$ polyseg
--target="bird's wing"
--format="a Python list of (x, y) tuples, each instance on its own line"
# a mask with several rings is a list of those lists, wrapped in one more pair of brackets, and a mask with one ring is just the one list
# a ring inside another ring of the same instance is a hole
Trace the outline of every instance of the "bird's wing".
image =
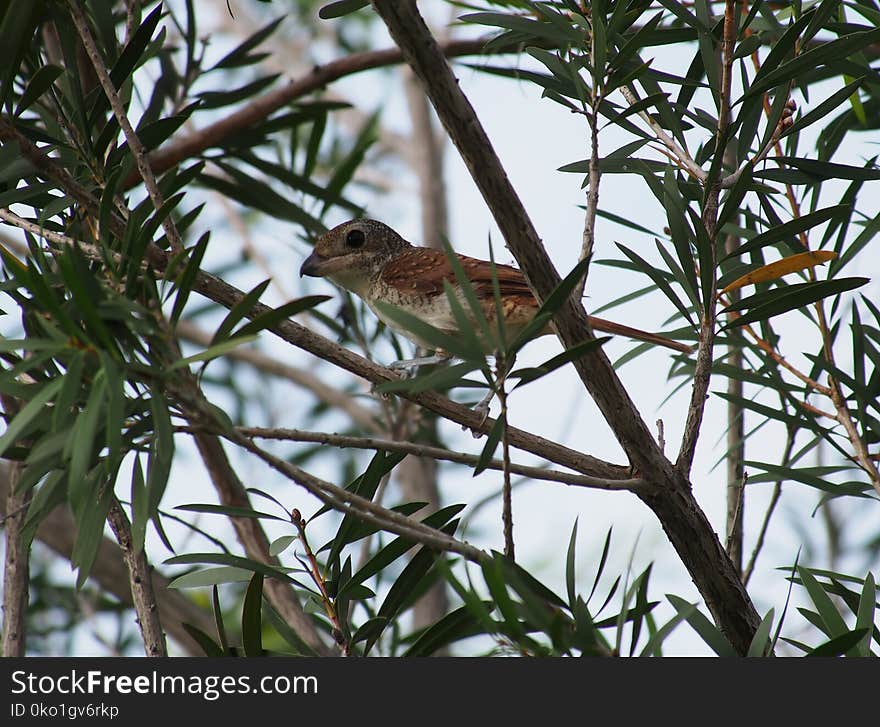
[[(443, 281), (447, 280), (455, 286), (456, 282), (455, 274), (444, 252), (430, 248), (414, 247), (402, 252), (384, 266), (381, 277), (386, 284), (414, 294), (429, 295), (443, 294)], [(492, 263), (462, 255), (457, 255), (465, 273), (472, 283), (479, 298), (489, 299), (493, 297), (493, 274)], [(534, 303), (534, 298), (521, 272), (511, 266), (495, 264), (495, 272), (502, 297), (512, 296), (529, 299)], [(528, 304), (524, 299), (520, 304)]]

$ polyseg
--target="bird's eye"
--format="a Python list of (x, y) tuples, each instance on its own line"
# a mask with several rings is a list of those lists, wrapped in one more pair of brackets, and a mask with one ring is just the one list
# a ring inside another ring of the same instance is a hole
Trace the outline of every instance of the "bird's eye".
[(346, 236), (346, 245), (353, 248), (359, 248), (365, 243), (365, 235), (363, 231), (359, 229), (351, 229)]

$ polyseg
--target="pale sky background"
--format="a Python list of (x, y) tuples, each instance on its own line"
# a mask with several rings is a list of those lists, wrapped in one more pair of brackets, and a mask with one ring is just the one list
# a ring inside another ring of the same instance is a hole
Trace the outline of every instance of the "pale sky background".
[[(593, 607), (602, 601), (613, 576), (623, 572), (632, 557), (632, 578), (653, 561), (649, 598), (662, 602), (653, 612), (660, 625), (675, 613), (663, 595), (670, 592), (696, 602), (700, 597), (653, 515), (634, 495), (531, 482), (517, 489), (513, 499), (518, 561), (559, 592), (564, 592), (565, 553), (574, 518), (579, 518), (578, 581), (581, 592), (588, 593), (608, 527), (615, 528), (609, 561)], [(456, 72), (559, 271), (564, 276), (578, 259), (583, 223), (581, 176), (556, 172), (559, 166), (588, 156), (589, 140), (586, 121), (544, 98), (535, 86), (487, 76), (458, 64)], [(624, 464), (626, 459), (570, 365), (514, 393), (510, 401), (512, 424), (601, 458)], [(823, 542), (822, 525), (812, 514), (819, 494), (803, 485), (787, 484), (749, 590), (762, 617), (771, 606), (779, 616), (788, 586), (778, 567), (790, 566), (807, 530), (814, 542)], [(662, 418), (669, 455), (677, 453), (690, 392), (689, 386), (662, 404), (674, 386), (665, 381), (670, 357), (657, 349), (627, 364), (618, 372), (651, 429)], [(490, 235), (498, 262), (514, 262), (456, 151), (449, 145), (446, 156), (452, 243), (457, 251), (485, 259)], [(725, 408), (714, 395), (709, 401), (692, 477), (698, 499), (719, 534), (724, 531), (724, 467), (713, 468), (723, 453)], [(308, 250), (293, 225), (262, 220), (253, 236), (293, 295), (333, 291), (327, 281), (298, 279), (297, 271)], [(382, 124), (405, 134), (409, 126), (398, 75), (369, 71), (332, 85), (366, 113), (382, 107)], [(641, 180), (633, 176), (607, 175), (600, 185), (600, 207), (662, 232), (666, 216)], [(348, 194), (368, 207), (368, 215), (383, 220), (416, 244), (421, 236), (415, 178), (394, 170), (401, 183), (391, 195), (378, 197), (350, 187)], [(217, 500), (200, 462), (191, 452), (177, 458), (164, 506)], [(444, 502), (475, 503), (500, 486), (501, 473), (486, 473), (474, 479), (464, 466), (443, 465), (441, 483)], [(186, 200), (188, 210), (204, 197), (210, 203), (199, 224), (213, 229), (209, 267), (241, 250), (237, 232), (224, 222), (224, 212), (204, 189), (194, 189)], [(246, 484), (268, 490), (306, 515), (316, 510), (315, 501), (256, 462), (239, 458), (235, 462)], [(588, 312), (647, 282), (636, 274), (592, 264), (587, 289)], [(659, 292), (603, 315), (624, 324), (657, 331), (674, 309)], [(594, 259), (621, 257), (613, 243), (624, 243), (651, 260), (657, 259), (652, 238), (599, 219)], [(311, 397), (291, 385), (272, 382), (277, 426), (302, 426), (300, 411), (311, 405)], [(263, 346), (287, 362), (312, 369), (330, 383), (351, 381), (347, 374), (267, 336)], [(500, 506), (482, 508), (466, 537), (480, 547), (502, 549)], [(780, 428), (770, 425), (747, 443), (747, 459), (776, 462), (784, 446)], [(750, 554), (772, 485), (750, 486), (746, 504), (746, 555)], [(709, 650), (687, 625), (680, 625), (665, 644), (669, 654), (707, 654)], [(442, 438), (451, 449), (478, 453), (484, 444), (452, 423), (442, 426)], [(519, 364), (536, 365), (562, 350), (557, 340), (546, 337), (527, 346)], [(689, 62), (693, 49), (656, 48), (656, 67), (680, 72)], [(869, 137), (862, 135), (836, 161), (856, 163), (877, 152)], [(868, 516), (849, 518), (852, 542), (864, 542), (876, 515), (876, 503), (870, 503)], [(603, 155), (633, 139), (610, 127), (599, 136)], [(184, 531), (171, 525), (169, 531), (182, 552), (210, 549), (202, 540), (186, 541)], [(812, 332), (790, 314), (780, 329), (811, 336), (807, 348), (814, 349)], [(330, 460), (308, 466), (315, 475), (333, 478), (338, 470)], [(605, 346), (613, 361), (632, 346), (627, 340), (613, 340)], [(199, 524), (222, 529), (233, 543), (232, 531), (216, 517), (203, 516)], [(791, 608), (785, 632), (793, 635), (804, 622)], [(251, 287), (266, 275), (255, 269), (250, 280), (232, 279), (241, 289)], [(793, 339), (786, 339), (784, 353), (796, 364), (801, 361)], [(344, 425), (325, 416), (316, 427), (329, 432)], [(152, 558), (160, 565), (165, 550), (151, 537)], [(218, 37), (210, 51), (219, 57), (229, 49)], [(88, 654), (94, 644), (85, 633), (77, 649)], [(390, 347), (375, 352), (378, 361), (393, 361)], [(448, 5), (422, 2), (419, 6), (446, 13)], [(864, 259), (847, 274), (870, 273)], [(816, 95), (808, 106), (796, 98), (803, 114), (822, 100)], [(391, 45), (384, 33), (377, 32), (376, 48)], [(275, 450), (289, 454), (304, 445), (287, 444)], [(339, 304), (329, 300), (321, 309), (331, 315)], [(531, 456), (515, 452), (515, 461), (533, 463)], [(288, 532), (265, 523), (273, 537)], [(724, 389), (726, 381), (717, 377), (711, 390)], [(853, 568), (864, 574), (863, 563), (852, 563)], [(327, 224), (345, 219), (337, 213)], [(208, 122), (197, 116), (197, 127)], [(802, 155), (812, 151), (802, 143)]]

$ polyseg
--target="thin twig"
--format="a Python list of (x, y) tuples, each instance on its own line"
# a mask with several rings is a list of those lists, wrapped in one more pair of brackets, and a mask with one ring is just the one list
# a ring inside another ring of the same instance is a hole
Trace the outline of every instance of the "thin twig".
[[(719, 163), (714, 165), (712, 175), (705, 178), (706, 193), (702, 219), (706, 232), (706, 244), (709, 249), (711, 284), (708, 290), (704, 290), (704, 295), (712, 296), (712, 300), (705, 300), (700, 321), (699, 347), (694, 370), (691, 398), (676, 466), (680, 472), (687, 474), (691, 470), (702, 423), (712, 371), (716, 313), (716, 303), (714, 299), (715, 281), (717, 277), (717, 226), (721, 176), (724, 166)], [(714, 152), (716, 159), (723, 159), (728, 141), (733, 53), (736, 36), (736, 0), (726, 0), (723, 33), (721, 48), (721, 87), (719, 91), (719, 109)]]
[[(726, 499), (726, 549), (736, 569), (741, 573), (743, 565), (745, 492), (746, 474), (744, 469), (745, 451), (745, 419), (742, 401), (744, 394), (744, 381), (740, 378), (730, 375), (727, 382), (728, 399), (726, 403), (727, 413)], [(744, 360), (742, 344), (742, 332), (732, 328), (729, 334), (730, 341), (727, 347), (729, 365), (738, 370), (742, 368)], [(726, 234), (724, 240), (725, 254), (733, 254), (740, 244), (740, 238), (734, 234)], [(725, 149), (725, 164), (735, 167), (736, 159), (732, 144)], [(741, 291), (737, 289), (730, 292), (731, 300), (735, 302), (741, 298)], [(739, 224), (738, 217), (733, 220), (733, 224)], [(728, 313), (728, 321), (735, 319)], [(734, 260), (739, 261), (741, 256), (737, 255)]]
[[(71, 17), (113, 112), (124, 134), (145, 187), (157, 213), (161, 211), (164, 205), (164, 199), (158, 187), (155, 176), (148, 160), (146, 150), (128, 118), (125, 108), (118, 94), (89, 27), (84, 11), (79, 0), (68, 0)], [(172, 215), (163, 215), (162, 224), (172, 251), (176, 253), (182, 252), (184, 247)]]
[[(778, 479), (775, 483), (772, 495), (763, 519), (754, 548), (747, 565), (743, 571), (743, 584), (747, 586), (754, 571), (757, 559), (763, 547), (771, 519), (781, 495), (782, 485), (782, 479)], [(795, 437), (794, 427), (788, 426), (786, 444), (780, 463), (782, 467), (787, 465), (793, 448)]]
[(316, 558), (308, 542), (305, 530), (306, 522), (298, 509), (292, 509), (291, 514), (291, 521), (297, 529), (299, 537), (308, 561), (308, 571), (314, 583), (318, 587), (325, 610), (334, 628), (334, 640), (340, 645), (343, 655), (349, 656), (351, 652), (351, 646), (346, 638), (333, 601), (329, 594), (326, 583)]
[[(150, 155), (150, 164), (156, 174), (161, 174), (184, 160), (201, 155), (205, 150), (218, 145), (228, 138), (265, 120), (268, 116), (299, 98), (320, 90), (329, 84), (344, 77), (364, 71), (402, 63), (403, 57), (400, 48), (395, 48), (355, 53), (315, 68), (308, 74), (251, 101), (240, 109), (227, 115), (222, 119), (169, 145), (165, 148)], [(487, 38), (451, 40), (443, 45), (443, 51), (449, 57), (482, 54)], [(128, 189), (140, 181), (135, 174), (124, 180), (123, 186)]]
[(499, 419), (501, 423), (502, 467), (503, 480), (502, 487), (502, 518), (505, 556), (511, 560), (515, 560), (515, 546), (513, 534), (513, 517), (511, 471), (509, 444), (507, 433), (508, 416), (506, 380), (507, 365), (503, 355), (496, 355), (496, 377), (495, 386), (500, 406), (500, 414)]
[[(687, 151), (680, 146), (646, 110), (642, 110), (637, 114), (648, 124), (658, 141), (662, 143), (679, 163), (679, 167), (699, 182), (706, 182), (707, 174), (693, 159)], [(630, 105), (635, 105), (639, 100), (629, 87), (621, 86), (619, 90)]]
[[(590, 133), (590, 154), (588, 172), (588, 186), (581, 249), (579, 261), (588, 260), (592, 258), (594, 248), (596, 223), (599, 201), (600, 170), (599, 165), (599, 145), (598, 138), (599, 130), (598, 119), (599, 109), (603, 99), (598, 86), (596, 75), (605, 71), (595, 67), (596, 49), (596, 38), (595, 33), (591, 31), (590, 36), (590, 63), (594, 68), (594, 81), (590, 88), (591, 102), (587, 117)], [(589, 266), (572, 294), (579, 300), (583, 299), (589, 272)]]
[(482, 562), (488, 555), (483, 551), (409, 517), (380, 506), (372, 501), (316, 477), (302, 469), (260, 448), (249, 438), (233, 430), (224, 432), (224, 437), (254, 454), (280, 473), (305, 489), (324, 503), (343, 513), (350, 513), (360, 520), (421, 543), (432, 549), (457, 553), (474, 562)]
[[(474, 466), (479, 463), (479, 457), (443, 448), (406, 441), (354, 436), (281, 428), (237, 427), (237, 431), (250, 438), (308, 442), (340, 447), (405, 453), (418, 457), (424, 457)], [(606, 480), (539, 467), (510, 463), (510, 473), (534, 479), (557, 482), (569, 485), (606, 490), (635, 490), (644, 485), (644, 481), (638, 477), (625, 480)], [(488, 464), (487, 469), (503, 471), (504, 464), (501, 460), (493, 459)], [(179, 426), (176, 431), (192, 433), (196, 430), (192, 426)]]

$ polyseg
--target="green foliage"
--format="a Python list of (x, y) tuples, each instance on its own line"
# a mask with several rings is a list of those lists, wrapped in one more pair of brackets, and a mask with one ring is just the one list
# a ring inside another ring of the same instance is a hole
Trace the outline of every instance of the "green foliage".
[[(274, 302), (269, 278), (243, 293), (204, 274), (232, 281), (254, 261), (225, 258), (213, 208), (232, 210), (262, 239), (268, 221), (281, 221), (307, 239), (323, 233), (331, 217), (363, 214), (356, 174), (371, 158), (382, 130), (380, 113), (371, 107), (352, 132), (337, 121), (349, 104), (315, 92), (260, 111), (282, 87), (280, 74), (266, 70), (270, 41), (295, 30), (275, 16), (211, 60), (195, 3), (90, 3), (88, 20), (103, 63), (156, 174), (162, 205), (145, 192), (139, 163), (87, 58), (66, 4), (41, 1), (0, 4), (0, 209), (23, 241), (1, 241), (4, 324), (0, 334), (1, 456), (21, 463), (18, 490), (33, 495), (23, 522), (26, 543), (58, 504), (68, 504), (78, 529), (70, 560), (83, 593), (104, 535), (107, 513), (118, 501), (130, 512), (132, 548), (156, 558), (153, 533), (174, 555), (162, 563), (176, 573), (172, 586), (197, 594), (211, 585), (216, 635), (186, 626), (206, 655), (315, 654), (264, 595), (268, 578), (282, 582), (304, 602), (308, 618), (327, 644), (351, 654), (424, 656), (452, 651), (533, 655), (661, 656), (669, 636), (683, 625), (719, 657), (736, 654), (730, 640), (690, 596), (651, 596), (652, 569), (607, 573), (614, 556), (610, 530), (585, 582), (576, 523), (566, 553), (542, 579), (496, 552), (466, 559), (367, 520), (352, 507), (326, 504), (298, 526), (290, 490), (278, 497), (252, 487), (245, 494), (273, 502), (262, 510), (236, 489), (233, 505), (192, 502), (166, 509), (185, 437), (224, 435), (233, 450), (233, 424), (249, 423), (254, 410), (273, 422), (281, 408), (297, 423), (328, 415), (328, 405), (279, 404), (269, 386), (243, 382), (242, 346), (260, 343), (289, 319), (307, 316), (370, 354), (385, 329), (364, 326), (361, 304), (338, 319), (318, 307), (328, 296), (310, 295)], [(880, 439), (880, 312), (862, 277), (880, 229), (875, 190), (880, 175), (875, 156), (842, 154), (844, 140), (880, 127), (876, 50), (880, 15), (870, 3), (760, 4), (737, 10), (729, 98), (719, 57), (723, 25), (718, 6), (703, 2), (469, 2), (458, 21), (492, 33), (483, 57), (466, 65), (490, 76), (533, 87), (601, 140), (598, 160), (576, 152), (559, 170), (569, 175), (625, 175), (665, 217), (665, 230), (656, 231), (603, 195), (598, 215), (627, 233), (595, 261), (636, 280), (605, 308), (652, 296), (674, 338), (714, 341), (713, 390), (747, 419), (748, 432), (783, 431), (792, 445), (778, 463), (747, 456), (748, 484), (779, 483), (827, 501), (851, 497), (876, 510), (878, 487), (872, 482)], [(394, 395), (479, 388), (503, 396), (599, 350), (606, 338), (581, 342), (537, 366), (515, 367), (523, 347), (546, 329), (583, 280), (591, 260), (579, 261), (517, 336), (503, 328), (498, 280), (486, 308), (450, 253), (456, 283), (445, 288), (459, 332), (442, 331), (399, 309), (378, 306), (386, 319), (460, 361), (382, 383), (376, 421), (402, 440), (443, 444), (430, 418), (411, 420)], [(877, 586), (869, 557), (850, 574), (797, 564), (787, 571), (800, 604), (797, 629), (785, 603), (767, 609), (746, 654), (878, 655)], [(377, 449), (368, 460), (333, 449), (333, 482), (377, 505), (386, 497), (385, 515), (463, 540), (462, 503), (431, 509), (385, 488), (404, 456)], [(835, 253), (832, 264), (754, 283), (754, 290), (732, 296), (724, 288), (745, 274), (806, 250)], [(358, 45), (345, 31), (377, 22), (363, 0), (304, 4), (333, 24), (341, 51)], [(267, 561), (237, 554), (210, 529), (227, 521), (274, 529)], [(474, 461), (473, 474), (486, 471), (510, 429), (505, 404)], [(447, 589), (448, 609), (432, 623), (413, 626), (410, 616), (422, 595), (438, 586)], [(282, 449), (277, 462), (308, 466), (327, 446)], [(196, 320), (210, 328), (208, 343), (181, 349), (178, 335)], [(54, 592), (43, 571), (34, 579), (37, 615), (54, 612), (43, 596)], [(696, 364), (683, 355), (669, 369), (679, 388), (691, 383)], [(204, 548), (165, 532), (168, 520), (213, 543)], [(609, 153), (602, 134), (611, 128), (627, 137)], [(235, 620), (221, 613), (219, 583), (234, 606)], [(619, 367), (651, 348), (640, 343), (615, 363)], [(683, 52), (676, 65), (664, 60), (667, 45)], [(246, 465), (231, 479), (262, 476)], [(743, 383), (743, 395), (725, 390), (728, 381)], [(564, 583), (564, 598), (541, 580)], [(820, 447), (835, 459), (814, 463)], [(742, 353), (742, 365), (730, 364), (733, 348)], [(172, 246), (172, 224), (184, 245)], [(791, 335), (793, 321), (810, 331)], [(345, 420), (349, 433), (367, 433)]]

